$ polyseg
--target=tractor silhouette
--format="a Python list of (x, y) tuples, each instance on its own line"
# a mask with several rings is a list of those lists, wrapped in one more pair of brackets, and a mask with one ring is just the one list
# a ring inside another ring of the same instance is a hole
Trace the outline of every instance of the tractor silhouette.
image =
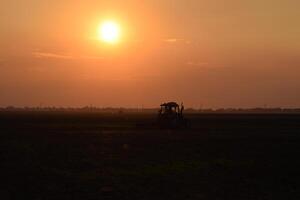
[(183, 116), (183, 112), (184, 108), (183, 103), (181, 103), (181, 107), (175, 102), (167, 102), (169, 103), (164, 103), (159, 106), (162, 108), (160, 108), (157, 120), (158, 126), (161, 128), (170, 128), (175, 129), (188, 128), (189, 126), (189, 120), (187, 119)]

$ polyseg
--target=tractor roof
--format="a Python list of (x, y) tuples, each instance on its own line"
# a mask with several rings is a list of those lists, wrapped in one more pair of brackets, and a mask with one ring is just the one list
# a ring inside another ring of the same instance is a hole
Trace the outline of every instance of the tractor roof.
[(164, 103), (159, 106), (170, 107), (178, 107), (179, 105), (175, 102), (167, 102), (169, 103)]

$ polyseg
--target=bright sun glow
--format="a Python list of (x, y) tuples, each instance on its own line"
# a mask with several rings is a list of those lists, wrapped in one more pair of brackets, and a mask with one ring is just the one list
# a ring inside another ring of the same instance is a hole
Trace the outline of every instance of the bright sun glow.
[(118, 24), (112, 21), (107, 21), (100, 25), (99, 30), (99, 36), (98, 34), (99, 39), (107, 43), (109, 43), (113, 44), (118, 42), (120, 37), (120, 28)]

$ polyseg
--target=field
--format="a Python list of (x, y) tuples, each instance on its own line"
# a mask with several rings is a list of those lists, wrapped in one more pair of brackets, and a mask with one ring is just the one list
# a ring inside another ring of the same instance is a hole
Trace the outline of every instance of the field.
[(142, 127), (135, 124), (151, 124), (155, 119), (155, 115), (139, 113), (133, 114), (110, 114), (91, 112), (1, 112), (0, 116), (1, 180), (0, 199), (142, 199), (276, 199), (300, 199), (300, 155), (300, 115), (292, 114), (191, 114), (186, 116), (191, 120), (191, 128), (187, 130), (162, 130), (149, 126)]

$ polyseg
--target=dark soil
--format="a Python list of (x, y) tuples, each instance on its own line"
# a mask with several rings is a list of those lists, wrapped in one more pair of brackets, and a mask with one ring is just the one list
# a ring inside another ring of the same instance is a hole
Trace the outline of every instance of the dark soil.
[(186, 116), (191, 120), (191, 128), (187, 130), (161, 130), (153, 126), (137, 127), (136, 124), (152, 124), (155, 120), (155, 115), (145, 114), (122, 114), (39, 112), (1, 112), (0, 117), (1, 178), (0, 199), (138, 199), (244, 199), (300, 199), (300, 115), (276, 114), (208, 114), (190, 115)]

